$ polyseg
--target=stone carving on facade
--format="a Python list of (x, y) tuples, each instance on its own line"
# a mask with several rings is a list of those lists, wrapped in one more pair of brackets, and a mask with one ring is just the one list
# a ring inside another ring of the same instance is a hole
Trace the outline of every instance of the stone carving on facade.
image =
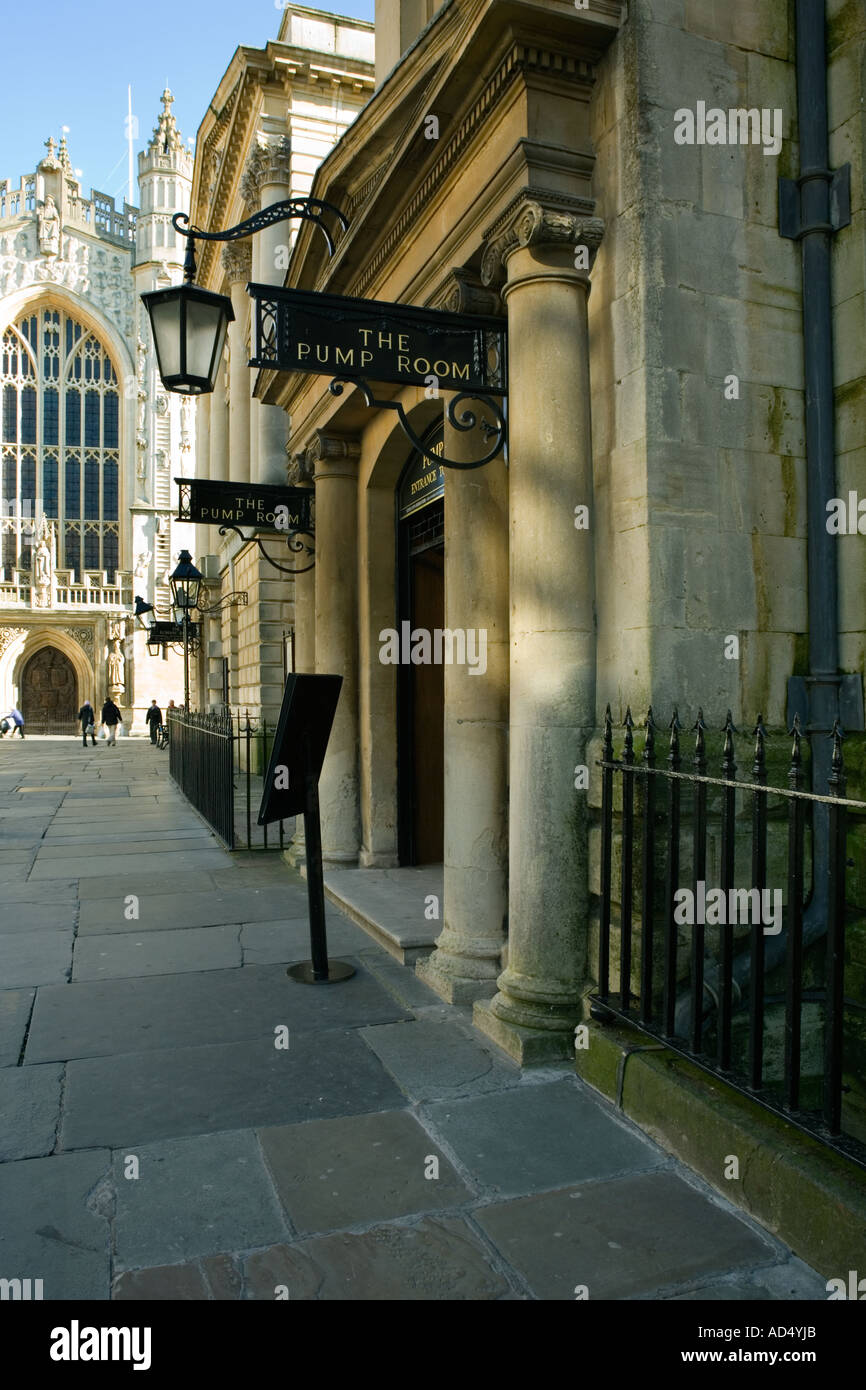
[(49, 608), (53, 607), (55, 569), (56, 565), (56, 534), (53, 524), (49, 524), (43, 513), (37, 527), (31, 554), (31, 603), (34, 608)]
[(61, 220), (53, 197), (49, 194), (42, 207), (38, 210), (37, 217), (39, 250), (42, 255), (48, 257), (57, 257), (60, 251), (61, 229)]
[(11, 626), (7, 627), (0, 627), (0, 656), (4, 653), (8, 647), (21, 638), (27, 636), (27, 628)]
[(125, 687), (125, 662), (121, 647), (120, 638), (114, 637), (108, 659), (109, 691), (112, 696), (123, 694)]
[(192, 438), (190, 426), (191, 410), (191, 401), (187, 398), (183, 398), (181, 404), (181, 416), (180, 447), (182, 454), (188, 454), (191, 448), (191, 440)]
[(516, 248), (553, 245), (586, 248), (586, 264), (582, 269), (585, 276), (591, 269), (604, 233), (604, 221), (592, 215), (595, 203), (589, 200), (541, 190), (527, 189), (516, 197), (495, 224), (485, 235), (486, 244), (481, 263), (481, 280), (484, 287), (493, 287), (505, 277), (507, 255)]
[(290, 486), (295, 486), (299, 484), (310, 483), (314, 481), (312, 465), (308, 460), (306, 450), (290, 454), (287, 445), (286, 450), (288, 459), (287, 468), (287, 481)]
[(4, 236), (0, 242), (0, 299), (15, 291), (49, 283), (66, 289), (85, 300), (112, 322), (126, 340), (133, 336), (135, 319), (135, 296), (133, 278), (129, 273), (120, 273), (125, 261), (116, 255), (114, 268), (109, 265), (103, 251), (101, 262), (91, 245), (73, 235), (62, 237), (62, 254), (40, 254), (39, 229), (35, 218), (14, 236)]
[(441, 307), (449, 312), (500, 316), (503, 312), (503, 307), (498, 293), (493, 289), (484, 287), (476, 274), (464, 268), (454, 267), (450, 272), (448, 277), (434, 301), (433, 307)]
[(158, 392), (155, 403), (155, 410), (157, 415), (161, 417), (165, 416), (168, 410), (168, 399), (166, 395)]
[(94, 653), (94, 628), (84, 626), (72, 626), (64, 629), (65, 633), (75, 641), (81, 647), (91, 664), (93, 663)]
[(254, 145), (246, 161), (243, 172), (239, 181), (239, 190), (245, 206), (246, 213), (249, 215), (260, 208), (260, 180), (261, 150), (258, 145)]
[(146, 550), (139, 553), (136, 558), (136, 562), (133, 573), (135, 578), (142, 579), (146, 578), (152, 555), (151, 550)]
[(223, 270), (231, 284), (249, 280), (252, 272), (252, 257), (250, 241), (240, 241), (233, 243), (229, 243), (222, 248), (221, 258)]

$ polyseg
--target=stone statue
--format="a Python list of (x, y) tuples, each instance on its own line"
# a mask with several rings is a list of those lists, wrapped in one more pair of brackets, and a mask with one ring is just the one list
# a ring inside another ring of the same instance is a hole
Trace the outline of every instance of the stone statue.
[(34, 607), (47, 608), (52, 607), (52, 595), (56, 550), (56, 539), (53, 526), (48, 524), (43, 514), (39, 523), (34, 541), (31, 562), (31, 579), (32, 603)]
[(124, 671), (124, 659), (121, 649), (121, 639), (115, 635), (112, 640), (112, 649), (108, 658), (109, 688), (111, 695), (122, 694), (125, 686)]
[(53, 197), (49, 195), (37, 215), (38, 236), (40, 252), (46, 256), (58, 256), (60, 249), (61, 221)]
[(139, 553), (137, 557), (137, 561), (134, 570), (134, 574), (136, 578), (143, 579), (146, 577), (151, 557), (151, 550), (146, 550)]

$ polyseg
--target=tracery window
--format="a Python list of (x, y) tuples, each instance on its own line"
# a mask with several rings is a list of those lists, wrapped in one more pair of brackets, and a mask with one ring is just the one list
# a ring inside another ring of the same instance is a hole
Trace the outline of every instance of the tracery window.
[(117, 376), (107, 350), (91, 331), (63, 310), (45, 307), (29, 311), (4, 333), (0, 345), (0, 509), (0, 563), (8, 571), (30, 567), (31, 527), (41, 509), (56, 525), (58, 540), (57, 568), (74, 571), (79, 582), (83, 570), (106, 571), (111, 582), (119, 563), (119, 396)]

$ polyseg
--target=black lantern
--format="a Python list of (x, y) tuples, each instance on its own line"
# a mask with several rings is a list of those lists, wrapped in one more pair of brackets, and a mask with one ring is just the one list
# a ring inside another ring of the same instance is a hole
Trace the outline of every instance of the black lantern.
[(155, 611), (154, 606), (144, 601), (136, 595), (135, 602), (134, 618), (138, 619), (142, 627), (147, 631), (151, 630), (155, 621), (155, 616), (152, 616), (145, 622), (145, 614), (155, 615)]
[(213, 391), (222, 355), (228, 323), (236, 318), (231, 303), (227, 297), (185, 284), (140, 295), (149, 313), (161, 380), (167, 390), (190, 395), (202, 395)]
[(181, 621), (191, 616), (191, 610), (199, 606), (200, 591), (203, 577), (200, 571), (194, 566), (190, 552), (185, 549), (180, 552), (178, 564), (170, 576), (173, 606), (177, 620)]

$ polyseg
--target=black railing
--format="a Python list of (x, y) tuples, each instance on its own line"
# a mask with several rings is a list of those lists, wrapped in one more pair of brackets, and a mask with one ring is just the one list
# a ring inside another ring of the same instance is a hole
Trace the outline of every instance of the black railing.
[(230, 849), (235, 847), (233, 759), (233, 725), (230, 717), (218, 714), (201, 714), (171, 709), (168, 713), (170, 775), (187, 798)]
[[(606, 710), (602, 759), (598, 993), (591, 996), (592, 1017), (603, 1022), (616, 1018), (641, 1030), (800, 1128), (866, 1165), (866, 1138), (854, 1103), (843, 1112), (843, 1096), (864, 1083), (856, 1060), (866, 1001), (845, 994), (846, 917), (861, 935), (865, 924), (846, 894), (848, 817), (866, 815), (866, 802), (847, 800), (840, 725), (834, 725), (832, 767), (826, 796), (803, 791), (801, 729), (795, 717), (787, 788), (768, 785), (765, 725), (758, 715), (750, 782), (736, 780), (734, 725), (728, 712), (718, 778), (707, 774), (706, 726), (701, 710), (693, 727), (695, 743), (691, 772), (681, 771), (680, 722), (674, 711), (665, 768), (656, 764), (656, 729), (651, 708), (645, 721), (642, 757), (635, 758), (632, 711), (627, 710), (622, 758), (614, 758), (611, 712)], [(829, 833), (825, 884), (814, 884), (810, 903), (804, 900), (810, 835)], [(620, 856), (618, 915), (613, 880), (614, 849)], [(710, 850), (715, 887), (708, 884), (708, 846)], [(691, 790), (691, 804), (683, 813), (682, 792)], [(621, 804), (615, 844), (615, 799)], [(641, 956), (636, 978), (632, 962), (637, 950)]]
[(235, 764), (236, 771), (235, 808), (236, 843), (246, 849), (279, 850), (285, 849), (285, 823), (282, 819), (276, 824), (258, 826), (257, 820), (264, 779), (272, 749), (277, 725), (263, 717), (252, 720), (249, 711), (234, 716)]

